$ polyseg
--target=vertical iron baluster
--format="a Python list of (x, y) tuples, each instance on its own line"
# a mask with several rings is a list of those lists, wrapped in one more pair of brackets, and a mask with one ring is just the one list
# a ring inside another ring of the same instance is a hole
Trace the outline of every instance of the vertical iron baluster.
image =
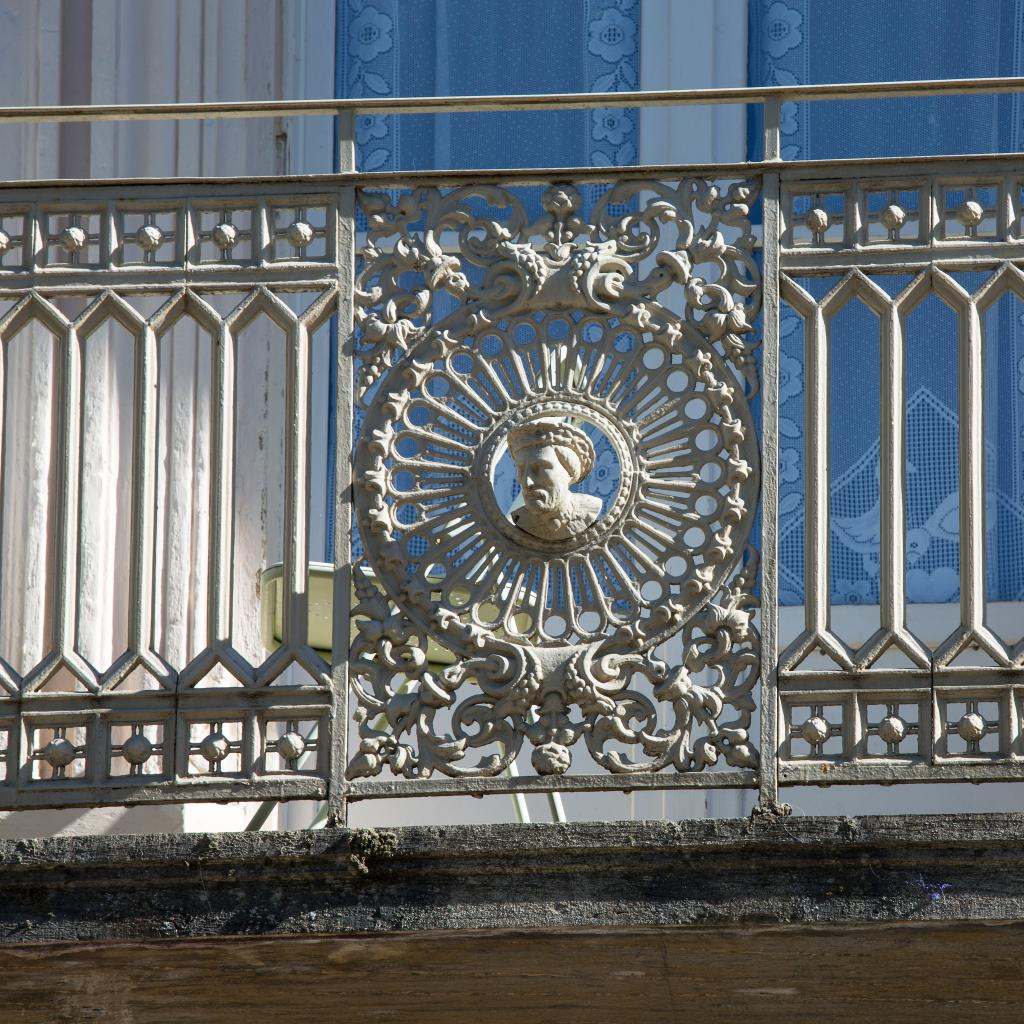
[[(353, 444), (353, 372), (354, 286), (356, 237), (355, 214), (355, 185), (346, 183), (338, 192), (337, 234), (338, 284), (335, 436), (334, 527), (333, 531), (334, 583), (332, 636), (332, 729), (329, 784), (329, 822), (341, 826), (347, 822), (347, 792), (345, 774), (348, 757), (348, 673), (350, 604), (352, 591), (351, 540), (351, 455)], [(338, 150), (338, 171), (343, 174), (355, 172), (354, 111), (343, 110), (337, 116)]]
[[(761, 697), (760, 740), (761, 754), (758, 807), (770, 813), (778, 809), (778, 706), (777, 685), (778, 643), (778, 577), (779, 343), (780, 309), (779, 286), (781, 222), (780, 217), (780, 177), (778, 173), (768, 173), (763, 176), (763, 239), (762, 312), (763, 334), (761, 391), (762, 395), (761, 606), (761, 659), (760, 675)], [(780, 160), (780, 102), (770, 97), (764, 104), (765, 131), (764, 148), (766, 160)]]

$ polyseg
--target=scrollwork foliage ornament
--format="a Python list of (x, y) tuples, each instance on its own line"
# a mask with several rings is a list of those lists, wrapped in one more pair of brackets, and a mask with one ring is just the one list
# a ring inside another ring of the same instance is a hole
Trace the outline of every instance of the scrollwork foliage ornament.
[[(367, 561), (357, 573), (356, 633), (350, 657), (361, 744), (347, 771), (352, 779), (389, 770), (405, 777), (496, 775), (506, 770), (528, 741), (538, 774), (566, 772), (580, 743), (597, 766), (612, 773), (700, 770), (718, 763), (752, 769), (758, 756), (749, 736), (760, 644), (751, 622), (757, 558), (748, 543), (757, 500), (757, 441), (748, 403), (758, 384), (751, 327), (761, 295), (748, 214), (754, 186), (686, 180), (675, 185), (637, 180), (612, 187), (587, 217), (572, 185), (547, 187), (532, 221), (517, 195), (495, 186), (409, 191), (394, 201), (374, 192), (360, 196), (370, 225), (357, 292), (363, 430), (354, 454), (356, 514)], [(618, 464), (618, 487), (604, 501), (569, 490), (594, 467), (593, 439), (603, 437)], [(514, 464), (524, 504), (511, 510), (496, 500), (495, 479)]]
[[(506, 771), (527, 738), (534, 747), (532, 762), (539, 774), (561, 774), (571, 763), (570, 747), (583, 736), (595, 763), (614, 774), (698, 770), (723, 761), (733, 767), (755, 768), (759, 758), (749, 736), (759, 664), (759, 637), (751, 620), (758, 601), (750, 593), (758, 558), (752, 550), (742, 571), (680, 633), (682, 656), (672, 668), (648, 651), (636, 653), (630, 638), (617, 636), (597, 648), (581, 648), (559, 674), (550, 674), (525, 650), (509, 643), (483, 657), (464, 659), (449, 667), (430, 666), (427, 643), (364, 572), (357, 584), (356, 633), (351, 652), (351, 672), (356, 695), (360, 745), (347, 770), (350, 778), (377, 775), (385, 766), (407, 778), (428, 777), (436, 770), (447, 776), (494, 776)], [(468, 681), (477, 684), (472, 693), (458, 700), (457, 693)], [(642, 751), (642, 758), (625, 757), (622, 748)], [(440, 719), (447, 719), (448, 731), (438, 730)], [(722, 721), (727, 708), (733, 717)]]
[[(386, 193), (361, 192), (359, 198), (369, 226), (356, 293), (356, 321), (360, 336), (361, 398), (399, 355), (430, 334), (479, 329), (524, 305), (539, 308), (545, 302), (623, 313), (644, 329), (671, 336), (687, 325), (722, 351), (740, 371), (753, 394), (758, 380), (751, 354), (756, 344), (745, 339), (760, 308), (760, 274), (753, 257), (754, 239), (748, 211), (758, 192), (753, 182), (733, 182), (724, 189), (696, 178), (674, 185), (653, 181), (625, 181), (606, 192), (589, 221), (580, 216), (581, 196), (572, 185), (553, 185), (543, 194), (543, 213), (531, 222), (522, 203), (511, 191), (497, 186), (470, 186), (445, 192), (430, 187), (407, 192), (392, 203)], [(657, 318), (651, 301), (674, 284), (685, 288), (685, 307), (676, 314)], [(445, 293), (462, 302), (455, 314), (438, 319), (434, 298)], [(482, 283), (472, 287), (466, 273), (472, 267), (487, 271)], [(441, 245), (449, 235), (457, 239), (458, 256)], [(501, 220), (477, 212), (489, 204), (488, 214), (505, 213)], [(635, 204), (635, 211), (621, 215), (612, 211)], [(645, 272), (647, 260), (656, 253), (656, 265)], [(675, 231), (672, 240), (663, 238), (668, 227)]]

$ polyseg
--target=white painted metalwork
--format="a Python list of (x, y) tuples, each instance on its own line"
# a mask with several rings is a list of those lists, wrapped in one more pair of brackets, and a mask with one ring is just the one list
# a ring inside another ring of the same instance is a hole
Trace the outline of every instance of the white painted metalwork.
[[(10, 807), (176, 800), (250, 795), (326, 797), (333, 715), (329, 667), (307, 641), (310, 335), (336, 315), (338, 304), (338, 191), (263, 186), (201, 189), (180, 185), (175, 188), (90, 189), (81, 199), (55, 189), (18, 189), (0, 196), (4, 217), (20, 217), (19, 245), (8, 250), (0, 275), (8, 310), (0, 320), (2, 343), (26, 330), (54, 334), (61, 354), (58, 370), (55, 554), (52, 585), (52, 645), (36, 665), (2, 663), (0, 804)], [(154, 645), (154, 514), (159, 345), (186, 319), (210, 333), (213, 357), (205, 372), (212, 394), (210, 557), (205, 648), (192, 657), (172, 664)], [(232, 606), (235, 444), (239, 396), (235, 382), (238, 342), (259, 316), (280, 329), (284, 348), (284, 644), (261, 664), (251, 663), (233, 638)], [(130, 553), (127, 645), (104, 668), (83, 652), (79, 632), (84, 598), (80, 542), (86, 400), (83, 377), (88, 347), (115, 323), (132, 340), (135, 370), (128, 415), (132, 428), (130, 532), (120, 542)], [(90, 250), (47, 226), (86, 205), (105, 212)], [(210, 248), (207, 223), (244, 225)], [(4, 576), (4, 601), (19, 600), (17, 581)], [(215, 306), (226, 292), (233, 296), (220, 313)]]
[[(358, 396), (365, 413), (355, 457), (355, 505), (367, 568), (357, 576), (356, 636), (351, 662), (361, 743), (348, 771), (355, 796), (363, 779), (387, 770), (417, 782), (436, 773), (467, 780), (497, 776), (510, 766), (527, 740), (538, 775), (564, 775), (581, 740), (593, 768), (617, 774), (699, 770), (719, 763), (750, 772), (759, 762), (749, 734), (760, 654), (752, 616), (757, 559), (746, 547), (756, 510), (758, 452), (747, 399), (758, 390), (752, 344), (744, 340), (761, 302), (748, 209), (757, 196), (749, 182), (662, 181), (620, 181), (587, 210), (576, 188), (558, 183), (526, 198), (494, 186), (360, 195), (369, 226), (356, 293), (362, 344)], [(568, 490), (593, 469), (594, 447), (587, 431), (608, 441), (619, 476), (606, 502)], [(517, 470), (525, 503), (516, 509), (502, 507), (495, 489), (506, 452)], [(660, 650), (678, 632), (683, 648), (667, 665)], [(430, 640), (449, 652), (450, 667), (437, 671)], [(437, 240), (458, 233), (456, 256)], [(662, 299), (674, 288), (681, 294), (676, 310)]]
[[(1007, 290), (1020, 295), (1021, 181), (1019, 161), (962, 158), (914, 165), (851, 168), (849, 175), (818, 178), (802, 167), (784, 171), (784, 215), (781, 287), (783, 298), (806, 325), (807, 439), (805, 574), (805, 627), (780, 655), (778, 684), (781, 720), (781, 782), (927, 781), (1016, 779), (1024, 777), (1017, 679), (1023, 645), (1003, 639), (990, 625), (985, 590), (984, 387), (982, 314)], [(956, 314), (958, 323), (960, 603), (959, 623), (940, 643), (931, 646), (907, 626), (905, 584), (905, 359), (908, 317), (932, 294)], [(852, 647), (833, 625), (829, 591), (828, 431), (839, 427), (828, 416), (829, 358), (834, 317), (855, 297), (878, 316), (881, 325), (879, 374), (881, 459), (880, 494), (881, 580), (879, 629)], [(819, 301), (793, 278), (840, 278)], [(987, 275), (972, 294), (952, 275), (966, 269)], [(898, 291), (884, 287), (887, 280), (910, 271), (913, 279)]]
[[(325, 798), (336, 823), (351, 799), (416, 794), (758, 787), (761, 810), (778, 810), (780, 784), (1024, 779), (1024, 639), (1003, 635), (985, 598), (984, 315), (1007, 292), (1024, 298), (1024, 171), (1017, 156), (784, 163), (778, 143), (782, 102), (1024, 91), (1017, 79), (626, 94), (0, 109), (0, 123), (337, 115), (339, 174), (300, 178), (38, 184), (0, 189), (0, 374), (20, 336), (52, 340), (51, 479), (38, 494), (54, 517), (44, 597), (49, 613), (44, 637), (0, 659), (0, 807), (233, 799)], [(615, 106), (753, 102), (765, 105), (764, 162), (713, 166), (358, 174), (353, 114), (596, 108)], [(961, 619), (937, 645), (910, 628), (904, 584), (907, 318), (933, 294), (959, 318)], [(853, 637), (829, 602), (829, 388), (835, 317), (856, 300), (880, 318), (880, 598), (878, 630)], [(184, 322), (209, 335), (209, 557), (192, 652), (161, 647), (159, 520), (162, 345)], [(280, 645), (262, 659), (242, 637), (235, 612), (241, 514), (244, 442), (239, 344), (257, 322), (279, 337), (283, 479), (279, 556)], [(99, 655), (79, 630), (92, 567), (83, 560), (82, 531), (97, 521), (89, 470), (99, 406), (122, 401), (131, 456), (124, 463), (126, 620)], [(779, 310), (784, 302), (805, 322), (806, 445), (805, 599), (802, 628), (782, 638), (778, 605)], [(312, 337), (331, 323), (338, 335), (330, 664), (309, 638)], [(592, 469), (594, 432), (608, 438), (619, 476), (618, 492), (600, 507), (569, 489)], [(130, 378), (101, 382), (96, 352), (117, 343), (130, 353)], [(492, 485), (516, 469), (527, 496), (522, 510), (503, 506)], [(30, 598), (0, 565), (4, 602)], [(3, 386), (4, 444), (13, 436), (10, 388)], [(762, 230), (759, 244), (749, 214), (759, 194)], [(980, 286), (957, 278), (965, 269), (986, 275)], [(748, 402), (760, 397), (760, 441)], [(536, 776), (515, 757), (528, 746)], [(369, 227), (357, 241), (357, 202)]]

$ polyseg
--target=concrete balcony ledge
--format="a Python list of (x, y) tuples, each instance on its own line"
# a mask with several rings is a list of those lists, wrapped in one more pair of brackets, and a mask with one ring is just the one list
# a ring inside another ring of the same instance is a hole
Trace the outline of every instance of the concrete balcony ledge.
[(304, 1022), (400, 1020), (591, 1021), (595, 1010), (621, 1020), (672, 1019), (711, 1000), (718, 1020), (861, 1021), (878, 1012), (898, 1020), (1018, 1020), (1024, 980), (1024, 814), (871, 818), (772, 818), (664, 823), (552, 824), (194, 835), (110, 836), (0, 842), (0, 969), (4, 970), (3, 1021), (56, 1024), (102, 1019), (133, 1024), (238, 1021), (243, 1013), (299, 1007)]
[(773, 924), (961, 920), (1024, 920), (1024, 814), (987, 814), (970, 816), (767, 818), (673, 822), (504, 825), (375, 830), (100, 836), (0, 842), (0, 939), (4, 944), (45, 941), (468, 929)]

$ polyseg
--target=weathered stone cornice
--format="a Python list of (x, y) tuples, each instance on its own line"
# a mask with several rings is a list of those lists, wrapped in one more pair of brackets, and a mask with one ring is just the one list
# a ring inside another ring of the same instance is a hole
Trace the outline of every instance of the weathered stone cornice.
[(866, 922), (1024, 920), (1024, 814), (910, 817), (753, 819), (639, 823), (511, 825), (273, 833), (124, 836), (0, 842), (0, 940), (5, 942), (471, 929), (777, 924), (828, 924)]

